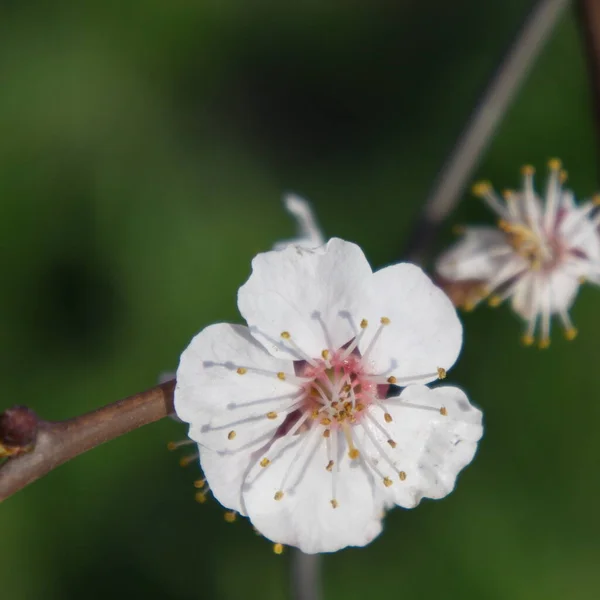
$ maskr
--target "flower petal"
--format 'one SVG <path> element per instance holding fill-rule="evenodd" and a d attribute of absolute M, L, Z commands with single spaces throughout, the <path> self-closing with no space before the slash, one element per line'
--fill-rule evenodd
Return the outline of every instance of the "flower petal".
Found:
<path fill-rule="evenodd" d="M 462 340 L 462 327 L 452 303 L 442 290 L 435 286 L 419 267 L 406 263 L 402 263 L 382 269 L 374 274 L 368 286 L 368 300 L 357 315 L 358 319 L 366 318 L 370 325 L 359 345 L 360 352 L 372 365 L 372 373 L 392 375 L 398 378 L 398 385 L 404 385 L 400 378 L 411 378 L 407 383 L 432 381 L 438 378 L 437 368 L 449 369 L 454 363 L 460 351 Z M 382 317 L 389 318 L 389 324 L 383 327 L 380 334 L 376 334 Z"/>
<path fill-rule="evenodd" d="M 353 313 L 363 293 L 365 282 L 371 275 L 371 269 L 361 249 L 355 244 L 334 238 L 325 246 L 314 250 L 292 246 L 280 251 L 273 251 L 260 254 L 253 259 L 251 276 L 238 292 L 238 306 L 252 333 L 273 356 L 295 360 L 305 358 L 281 337 L 282 332 L 289 332 L 293 343 L 311 358 L 319 357 L 324 348 L 337 348 L 350 340 L 356 332 L 347 318 L 348 313 Z"/>
<path fill-rule="evenodd" d="M 374 485 L 372 474 L 365 470 L 361 462 L 348 457 L 341 432 L 332 430 L 330 439 L 324 440 L 318 427 L 310 432 L 278 440 L 269 451 L 270 465 L 265 468 L 256 466 L 250 471 L 242 492 L 245 509 L 254 526 L 266 537 L 273 541 L 297 547 L 305 553 L 332 552 L 348 546 L 364 546 L 374 539 L 381 531 L 384 504 L 383 495 Z M 327 450 L 335 435 L 339 436 L 337 460 L 330 471 L 326 468 L 333 455 Z M 332 506 L 334 478 L 335 478 L 335 498 L 338 502 L 337 507 Z M 285 493 L 280 500 L 275 500 L 275 494 L 281 490 Z"/>
<path fill-rule="evenodd" d="M 436 263 L 436 270 L 441 276 L 450 280 L 491 280 L 502 265 L 511 254 L 511 250 L 506 241 L 506 235 L 497 229 L 492 227 L 479 226 L 466 228 L 464 235 L 458 242 L 440 256 Z"/>
<path fill-rule="evenodd" d="M 300 395 L 298 386 L 276 376 L 279 372 L 294 375 L 293 363 L 272 357 L 249 333 L 248 328 L 239 325 L 215 324 L 206 328 L 196 336 L 182 354 L 177 374 L 177 384 L 175 392 L 175 409 L 178 416 L 190 424 L 189 436 L 197 442 L 216 451 L 234 451 L 260 441 L 264 443 L 272 437 Z"/>
<path fill-rule="evenodd" d="M 389 476 L 394 483 L 386 488 L 389 506 L 394 503 L 407 508 L 415 507 L 423 497 L 441 499 L 453 490 L 458 472 L 471 462 L 477 449 L 477 443 L 483 433 L 481 412 L 470 404 L 463 391 L 455 387 L 445 386 L 431 389 L 421 385 L 413 385 L 404 389 L 400 396 L 387 399 L 384 403 L 389 415 L 385 421 L 379 409 L 373 408 L 369 413 L 379 421 L 379 427 L 370 427 L 371 438 L 375 437 L 387 458 L 381 458 L 381 450 L 365 440 L 367 452 L 371 454 L 383 473 Z M 395 443 L 395 448 L 390 447 L 388 439 Z"/>

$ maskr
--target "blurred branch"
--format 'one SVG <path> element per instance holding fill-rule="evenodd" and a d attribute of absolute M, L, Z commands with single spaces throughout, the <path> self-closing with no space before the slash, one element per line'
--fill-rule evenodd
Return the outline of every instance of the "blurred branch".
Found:
<path fill-rule="evenodd" d="M 594 115 L 596 125 L 597 137 L 597 145 L 600 143 L 600 2 L 597 0 L 578 0 L 577 5 L 577 10 L 580 26 L 584 39 L 593 97 Z M 597 148 L 600 152 L 600 145 Z M 600 176 L 600 172 L 596 174 Z"/>
<path fill-rule="evenodd" d="M 321 579 L 320 575 L 321 555 L 317 554 L 306 554 L 295 548 L 292 551 L 291 579 L 292 583 L 292 597 L 296 600 L 321 600 L 322 595 L 320 583 Z"/>
<path fill-rule="evenodd" d="M 175 383 L 174 379 L 148 390 L 118 401 L 94 411 L 65 421 L 52 422 L 29 418 L 28 426 L 20 415 L 26 409 L 19 407 L 5 411 L 0 417 L 0 453 L 9 456 L 0 467 L 0 502 L 67 461 L 103 443 L 143 426 L 161 419 L 173 413 L 173 398 Z M 19 439 L 26 440 L 28 445 L 19 445 Z M 19 419 L 12 418 L 14 413 Z M 29 417 L 34 413 L 28 412 Z"/>
<path fill-rule="evenodd" d="M 569 0 L 539 0 L 530 13 L 507 54 L 489 83 L 479 103 L 472 114 L 449 157 L 439 174 L 403 253 L 410 261 L 421 263 L 426 259 L 440 224 L 457 204 L 502 118 L 552 30 L 569 5 Z M 598 13 L 598 0 L 583 1 Z"/>

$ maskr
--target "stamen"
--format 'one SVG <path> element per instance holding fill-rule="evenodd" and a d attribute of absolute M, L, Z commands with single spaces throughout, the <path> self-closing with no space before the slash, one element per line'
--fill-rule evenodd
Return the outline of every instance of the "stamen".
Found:
<path fill-rule="evenodd" d="M 554 158 L 548 161 L 548 167 L 551 170 L 546 193 L 546 202 L 544 218 L 544 226 L 547 232 L 553 230 L 555 225 L 559 199 L 560 195 L 560 172 L 562 165 L 559 159 Z"/>
<path fill-rule="evenodd" d="M 331 499 L 330 501 L 332 508 L 336 509 L 339 505 L 337 500 L 335 499 Z"/>
<path fill-rule="evenodd" d="M 572 341 L 576 337 L 578 332 L 576 328 L 574 327 L 569 315 L 567 311 L 561 311 L 559 314 L 564 330 L 564 336 L 568 341 Z"/>
<path fill-rule="evenodd" d="M 275 554 L 280 555 L 282 554 L 284 550 L 284 546 L 280 543 L 275 543 L 273 546 L 273 551 Z"/>
<path fill-rule="evenodd" d="M 292 338 L 291 334 L 287 331 L 283 331 L 280 335 L 282 339 L 286 340 L 288 344 L 297 354 L 299 356 L 308 363 L 315 368 L 319 366 L 317 362 L 307 354 L 303 351 L 299 347 Z"/>
<path fill-rule="evenodd" d="M 326 467 L 325 467 L 327 471 L 331 472 L 333 468 L 334 464 L 334 462 L 333 460 L 329 460 L 329 461 Z"/>
<path fill-rule="evenodd" d="M 362 357 L 363 361 L 366 361 L 368 358 L 370 353 L 374 347 L 379 338 L 384 327 L 390 324 L 391 320 L 387 317 L 381 317 L 380 321 L 380 325 L 377 330 L 370 342 Z"/>
<path fill-rule="evenodd" d="M 405 481 L 407 477 L 406 472 L 404 471 L 400 471 L 399 474 L 399 478 L 401 481 Z"/>
<path fill-rule="evenodd" d="M 368 322 L 367 319 L 362 319 L 360 323 L 360 330 L 358 334 L 344 351 L 341 356 L 341 360 L 346 359 L 355 349 L 361 341 L 368 326 Z"/>
<path fill-rule="evenodd" d="M 507 211 L 497 195 L 494 191 L 490 182 L 486 181 L 481 181 L 474 184 L 472 188 L 472 191 L 474 195 L 484 200 L 490 209 L 501 217 L 507 217 Z"/>
<path fill-rule="evenodd" d="M 236 371 L 239 375 L 243 375 L 247 373 L 247 368 L 243 367 L 238 367 Z"/>
<path fill-rule="evenodd" d="M 275 419 L 278 417 L 278 413 L 274 411 L 271 411 L 266 414 L 266 417 L 271 420 Z"/>
<path fill-rule="evenodd" d="M 446 407 L 442 406 L 439 410 L 439 411 L 442 416 L 446 416 L 448 415 L 448 411 L 447 411 Z"/>
<path fill-rule="evenodd" d="M 228 440 L 232 440 L 236 437 L 236 433 L 235 430 L 232 430 L 228 433 L 227 438 L 228 436 Z"/>
<path fill-rule="evenodd" d="M 237 513 L 234 511 L 229 511 L 224 513 L 224 520 L 229 523 L 231 523 L 235 522 L 237 517 Z"/>
<path fill-rule="evenodd" d="M 200 504 L 204 504 L 206 502 L 207 498 L 207 492 L 197 492 L 195 495 L 195 501 Z"/>
<path fill-rule="evenodd" d="M 386 487 L 390 487 L 393 483 L 393 481 L 387 476 L 383 478 L 383 482 Z"/>
<path fill-rule="evenodd" d="M 284 492 L 280 490 L 276 492 L 274 496 L 274 500 L 279 501 L 283 498 L 284 494 Z"/>
<path fill-rule="evenodd" d="M 201 479 L 194 481 L 194 487 L 198 488 L 196 489 L 201 489 L 205 487 L 206 485 L 206 479 L 204 478 L 202 479 Z"/>
<path fill-rule="evenodd" d="M 277 374 L 277 378 L 281 380 L 285 380 L 286 378 L 286 376 L 284 372 L 278 372 Z"/>
<path fill-rule="evenodd" d="M 199 453 L 193 453 L 195 454 L 188 455 L 184 457 L 180 458 L 179 463 L 180 467 L 186 467 L 191 463 L 199 459 Z"/>
<path fill-rule="evenodd" d="M 261 467 L 266 468 L 271 462 L 268 458 L 264 457 L 259 463 Z"/>
<path fill-rule="evenodd" d="M 167 449 L 170 451 L 174 451 L 179 448 L 182 447 L 195 444 L 195 443 L 197 443 L 190 439 L 183 439 L 185 440 L 174 441 L 170 441 L 167 445 Z"/>

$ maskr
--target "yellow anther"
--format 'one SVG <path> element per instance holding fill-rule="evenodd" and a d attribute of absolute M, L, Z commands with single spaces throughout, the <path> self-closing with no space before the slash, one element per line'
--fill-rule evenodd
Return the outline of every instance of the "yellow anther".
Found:
<path fill-rule="evenodd" d="M 392 422 L 393 418 L 392 418 L 391 414 L 390 414 L 386 412 L 384 415 L 384 420 L 388 423 Z"/>
<path fill-rule="evenodd" d="M 284 546 L 280 543 L 275 543 L 273 546 L 273 551 L 275 554 L 280 555 L 282 554 L 284 550 Z"/>
<path fill-rule="evenodd" d="M 383 482 L 386 487 L 389 487 L 393 484 L 392 480 L 388 477 L 387 476 L 383 478 Z"/>
<path fill-rule="evenodd" d="M 538 347 L 541 349 L 547 349 L 550 345 L 550 338 L 546 337 L 543 338 L 542 337 L 538 343 Z"/>
<path fill-rule="evenodd" d="M 180 467 L 186 467 L 192 462 L 198 458 L 197 454 L 193 454 L 180 458 L 179 463 Z"/>
<path fill-rule="evenodd" d="M 509 200 L 513 198 L 514 194 L 514 190 L 508 189 L 506 189 L 502 191 L 502 195 L 505 200 Z"/>
<path fill-rule="evenodd" d="M 283 498 L 284 494 L 284 492 L 280 490 L 275 493 L 274 498 L 277 501 L 281 500 Z"/>
<path fill-rule="evenodd" d="M 561 160 L 556 158 L 553 158 L 548 161 L 548 168 L 553 171 L 558 171 L 562 168 L 562 164 Z"/>
<path fill-rule="evenodd" d="M 327 417 L 325 417 L 320 420 L 320 424 L 325 426 L 329 426 L 331 423 L 331 419 Z"/>
<path fill-rule="evenodd" d="M 380 322 L 383 325 L 389 325 L 391 321 L 389 318 L 384 316 L 385 317 L 381 317 Z"/>
<path fill-rule="evenodd" d="M 236 372 L 240 375 L 243 375 L 247 373 L 247 368 L 241 367 L 239 367 Z"/>
<path fill-rule="evenodd" d="M 561 170 L 559 175 L 559 179 L 561 183 L 565 183 L 567 181 L 568 177 L 568 173 L 565 169 Z"/>
<path fill-rule="evenodd" d="M 284 339 L 290 339 L 291 336 L 289 332 L 288 331 L 284 331 L 279 335 Z"/>
<path fill-rule="evenodd" d="M 199 489 L 204 488 L 206 484 L 206 479 L 201 479 L 194 481 L 194 487 L 198 488 Z"/>
<path fill-rule="evenodd" d="M 323 435 L 324 438 L 329 438 L 330 436 L 330 431 L 331 430 L 328 429 L 324 430 Z"/>
<path fill-rule="evenodd" d="M 229 440 L 233 440 L 236 436 L 236 432 L 233 430 L 229 432 L 227 437 L 228 437 Z"/>
<path fill-rule="evenodd" d="M 360 412 L 361 411 L 365 409 L 365 405 L 359 402 L 358 404 L 357 402 L 355 409 Z"/>
<path fill-rule="evenodd" d="M 325 349 L 324 349 L 321 354 L 322 358 L 325 360 L 327 360 L 328 359 L 330 354 L 329 350 Z"/>
<path fill-rule="evenodd" d="M 330 501 L 332 508 L 336 509 L 339 505 L 338 501 L 335 499 L 331 499 Z"/>
<path fill-rule="evenodd" d="M 491 191 L 492 187 L 490 181 L 480 181 L 475 183 L 472 187 L 472 192 L 475 196 L 480 197 L 484 196 Z"/>
<path fill-rule="evenodd" d="M 392 376 L 390 376 L 387 380 L 388 383 L 391 384 L 395 384 L 397 381 L 396 377 Z"/>
<path fill-rule="evenodd" d="M 521 174 L 525 176 L 530 176 L 534 175 L 535 171 L 535 168 L 531 165 L 524 165 L 521 169 Z"/>
<path fill-rule="evenodd" d="M 447 373 L 445 369 L 440 367 L 437 368 L 438 378 L 441 379 L 445 379 L 447 375 Z"/>
<path fill-rule="evenodd" d="M 313 409 L 311 413 L 311 418 L 314 419 L 318 418 L 319 414 L 319 409 Z"/>
<path fill-rule="evenodd" d="M 365 329 L 368 325 L 368 320 L 366 319 L 362 319 L 360 323 L 360 327 L 361 329 Z"/>
<path fill-rule="evenodd" d="M 528 334 L 524 334 L 521 339 L 522 344 L 525 346 L 529 346 L 533 345 L 534 341 L 534 337 Z"/>
<path fill-rule="evenodd" d="M 264 468 L 268 466 L 271 462 L 268 458 L 264 457 L 260 462 L 260 466 Z"/>
<path fill-rule="evenodd" d="M 224 513 L 224 519 L 226 522 L 231 523 L 235 522 L 235 521 L 237 517 L 237 513 L 234 511 L 228 511 Z"/>
<path fill-rule="evenodd" d="M 206 496 L 206 492 L 197 492 L 195 495 L 195 501 L 200 504 L 204 504 L 205 503 L 207 499 Z"/>
<path fill-rule="evenodd" d="M 173 451 L 177 449 L 178 448 L 178 444 L 175 442 L 171 442 L 173 441 L 169 442 L 168 441 L 167 448 L 169 451 Z"/>
<path fill-rule="evenodd" d="M 388 439 L 387 442 L 392 448 L 396 448 L 397 444 L 394 440 L 390 439 Z"/>
<path fill-rule="evenodd" d="M 360 454 L 359 450 L 355 448 L 353 448 L 349 450 L 348 455 L 351 460 L 355 460 L 359 458 Z"/>
<path fill-rule="evenodd" d="M 570 341 L 574 340 L 578 334 L 578 330 L 574 327 L 570 327 L 565 330 L 564 334 L 566 339 Z"/>
<path fill-rule="evenodd" d="M 284 372 L 278 372 L 277 374 L 277 378 L 281 380 L 285 380 L 286 378 L 286 376 Z"/>
<path fill-rule="evenodd" d="M 405 481 L 407 477 L 407 476 L 406 472 L 402 471 L 400 471 L 399 474 L 399 478 L 401 481 Z"/>
<path fill-rule="evenodd" d="M 600 194 L 595 194 L 592 198 L 592 202 L 594 206 L 600 206 Z"/>
<path fill-rule="evenodd" d="M 476 306 L 476 302 L 472 300 L 466 300 L 462 305 L 463 310 L 467 312 L 470 312 L 474 310 Z"/>
<path fill-rule="evenodd" d="M 502 302 L 502 297 L 501 297 L 497 295 L 491 295 L 488 300 L 488 304 L 489 306 L 494 308 L 499 306 Z"/>
<path fill-rule="evenodd" d="M 266 414 L 266 416 L 267 418 L 272 420 L 277 418 L 278 417 L 278 413 L 274 411 L 271 411 Z"/>
<path fill-rule="evenodd" d="M 445 407 L 441 407 L 439 411 L 442 416 L 447 416 L 448 414 L 447 408 Z"/>
<path fill-rule="evenodd" d="M 330 460 L 327 465 L 326 468 L 327 471 L 331 472 L 333 468 L 334 464 L 334 461 L 332 460 Z"/>
<path fill-rule="evenodd" d="M 352 389 L 352 385 L 348 384 L 347 384 L 343 386 L 342 391 L 346 392 L 344 393 L 349 393 Z M 338 404 L 336 403 L 332 403 L 332 405 L 334 404 Z"/>

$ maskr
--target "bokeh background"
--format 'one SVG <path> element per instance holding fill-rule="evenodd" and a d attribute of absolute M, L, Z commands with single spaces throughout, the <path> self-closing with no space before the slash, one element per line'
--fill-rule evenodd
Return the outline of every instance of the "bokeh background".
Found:
<path fill-rule="evenodd" d="M 0 334 L 2 407 L 25 402 L 49 420 L 67 418 L 154 385 L 160 372 L 176 367 L 178 355 L 195 333 L 211 322 L 237 321 L 236 290 L 248 275 L 252 255 L 293 234 L 294 226 L 279 204 L 283 191 L 293 190 L 311 199 L 326 233 L 359 242 L 375 267 L 397 260 L 417 212 L 469 112 L 530 7 L 525 0 L 402 1 L 200 2 L 151 0 L 124 2 L 3 2 L 0 11 Z M 464 316 L 466 346 L 450 376 L 485 410 L 487 429 L 476 460 L 464 473 L 455 492 L 442 502 L 425 501 L 414 511 L 395 510 L 388 516 L 384 533 L 367 548 L 346 550 L 323 558 L 325 598 L 593 599 L 600 586 L 598 385 L 599 289 L 583 289 L 572 314 L 581 334 L 570 344 L 556 330 L 550 350 L 520 348 L 520 325 L 508 309 L 480 309 Z M 183 425 L 165 419 L 81 456 L 3 503 L 0 512 L 0 594 L 12 600 L 131 599 L 284 599 L 289 597 L 289 551 L 280 556 L 243 521 L 228 525 L 217 502 L 194 503 L 195 464 L 182 470 L 166 442 L 185 436 Z M 519 166 L 530 161 L 543 173 L 548 157 L 561 156 L 570 174 L 570 184 L 580 199 L 597 191 L 595 142 L 585 58 L 575 15 L 571 12 L 560 23 L 503 122 L 478 172 L 503 188 L 519 185 Z M 450 241 L 452 224 L 492 220 L 484 208 L 468 195 L 446 225 L 438 247 Z"/>

